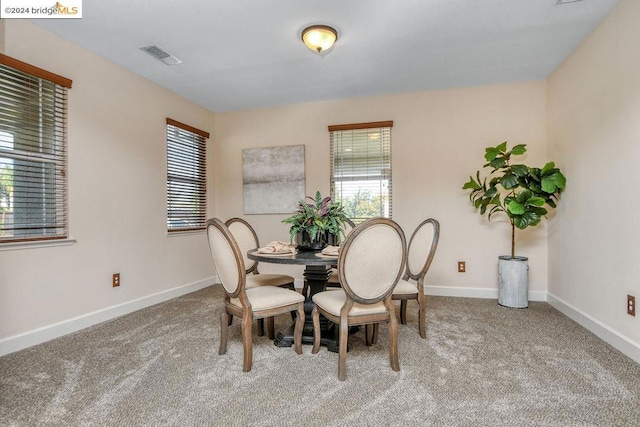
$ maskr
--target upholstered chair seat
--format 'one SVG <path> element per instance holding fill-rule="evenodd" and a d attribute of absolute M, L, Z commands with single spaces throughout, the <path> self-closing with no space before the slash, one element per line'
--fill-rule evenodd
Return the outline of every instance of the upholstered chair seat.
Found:
<path fill-rule="evenodd" d="M 410 282 L 406 280 L 400 280 L 396 286 L 394 290 L 393 295 L 412 295 L 418 293 L 418 288 L 417 284 Z"/>
<path fill-rule="evenodd" d="M 286 305 L 295 304 L 300 302 L 304 302 L 304 297 L 300 294 L 283 288 L 263 286 L 249 289 L 246 289 L 246 295 L 251 306 L 252 310 L 258 311 L 267 310 Z M 235 306 L 241 308 L 242 306 L 239 298 L 231 298 L 230 303 Z"/>
<path fill-rule="evenodd" d="M 294 281 L 294 277 L 282 274 L 263 274 L 252 275 L 247 275 L 247 279 L 246 288 L 248 289 L 261 286 L 274 286 L 278 287 L 280 286 L 290 288 L 290 286 Z"/>
<path fill-rule="evenodd" d="M 340 316 L 341 310 L 345 303 L 347 298 L 345 292 L 341 289 L 336 289 L 335 292 L 323 292 L 314 297 L 313 301 L 320 309 L 329 313 L 335 316 Z M 353 316 L 373 314 L 385 313 L 387 310 L 383 302 L 378 302 L 379 303 L 365 305 L 365 304 L 354 303 L 349 312 L 349 316 Z"/>

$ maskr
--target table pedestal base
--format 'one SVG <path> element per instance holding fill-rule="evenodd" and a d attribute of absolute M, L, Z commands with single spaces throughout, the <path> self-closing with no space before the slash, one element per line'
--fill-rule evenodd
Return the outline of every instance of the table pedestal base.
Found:
<path fill-rule="evenodd" d="M 304 271 L 305 283 L 308 290 L 304 306 L 305 316 L 305 321 L 302 336 L 302 344 L 313 344 L 314 340 L 314 330 L 313 325 L 312 312 L 314 305 L 312 298 L 315 294 L 326 290 L 326 282 L 331 273 L 330 266 L 318 266 L 308 265 Z M 328 351 L 335 352 L 339 352 L 339 342 L 338 329 L 335 324 L 320 315 L 321 343 L 322 346 L 326 346 Z M 279 347 L 291 347 L 294 342 L 293 334 L 294 330 L 294 326 L 290 326 L 287 330 L 277 333 L 274 344 Z M 355 327 L 355 332 L 359 329 Z M 350 334 L 354 331 L 350 329 Z"/>

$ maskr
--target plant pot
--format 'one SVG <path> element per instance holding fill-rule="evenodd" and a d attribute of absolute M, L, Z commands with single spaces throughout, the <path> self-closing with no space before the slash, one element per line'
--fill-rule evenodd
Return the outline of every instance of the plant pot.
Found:
<path fill-rule="evenodd" d="M 321 234 L 315 238 L 311 238 L 311 236 L 305 231 L 296 234 L 296 240 L 295 240 L 297 249 L 301 251 L 319 251 L 323 249 L 328 245 L 339 246 L 339 240 L 336 236 L 332 234 L 327 232 Z"/>
<path fill-rule="evenodd" d="M 498 304 L 502 306 L 513 308 L 528 308 L 528 257 L 523 257 L 499 256 L 498 265 Z"/>
<path fill-rule="evenodd" d="M 296 234 L 296 248 L 301 251 L 319 251 L 326 247 L 326 242 L 322 235 L 319 235 L 312 238 L 305 230 Z"/>
<path fill-rule="evenodd" d="M 340 241 L 339 237 L 331 233 L 327 232 L 324 237 L 325 243 L 328 245 L 334 246 L 338 246 L 340 245 Z"/>

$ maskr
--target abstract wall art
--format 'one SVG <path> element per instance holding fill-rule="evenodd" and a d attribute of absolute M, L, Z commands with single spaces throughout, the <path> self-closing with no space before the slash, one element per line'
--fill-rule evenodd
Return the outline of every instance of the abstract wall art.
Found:
<path fill-rule="evenodd" d="M 243 188 L 244 214 L 290 214 L 296 210 L 298 201 L 305 197 L 305 168 L 304 145 L 285 146 L 244 149 L 242 154 L 243 160 Z"/>

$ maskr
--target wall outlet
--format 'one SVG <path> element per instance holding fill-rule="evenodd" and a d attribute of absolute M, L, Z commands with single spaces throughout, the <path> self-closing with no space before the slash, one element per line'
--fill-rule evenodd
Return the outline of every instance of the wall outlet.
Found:
<path fill-rule="evenodd" d="M 635 301 L 635 297 L 630 295 L 628 295 L 627 298 L 627 313 L 632 316 L 635 316 L 635 305 L 636 307 Z"/>
<path fill-rule="evenodd" d="M 112 277 L 112 286 L 115 287 L 119 287 L 120 285 L 120 273 L 114 273 Z"/>
<path fill-rule="evenodd" d="M 458 270 L 456 270 L 460 273 L 462 273 L 466 272 L 466 262 L 464 261 L 458 261 Z"/>

